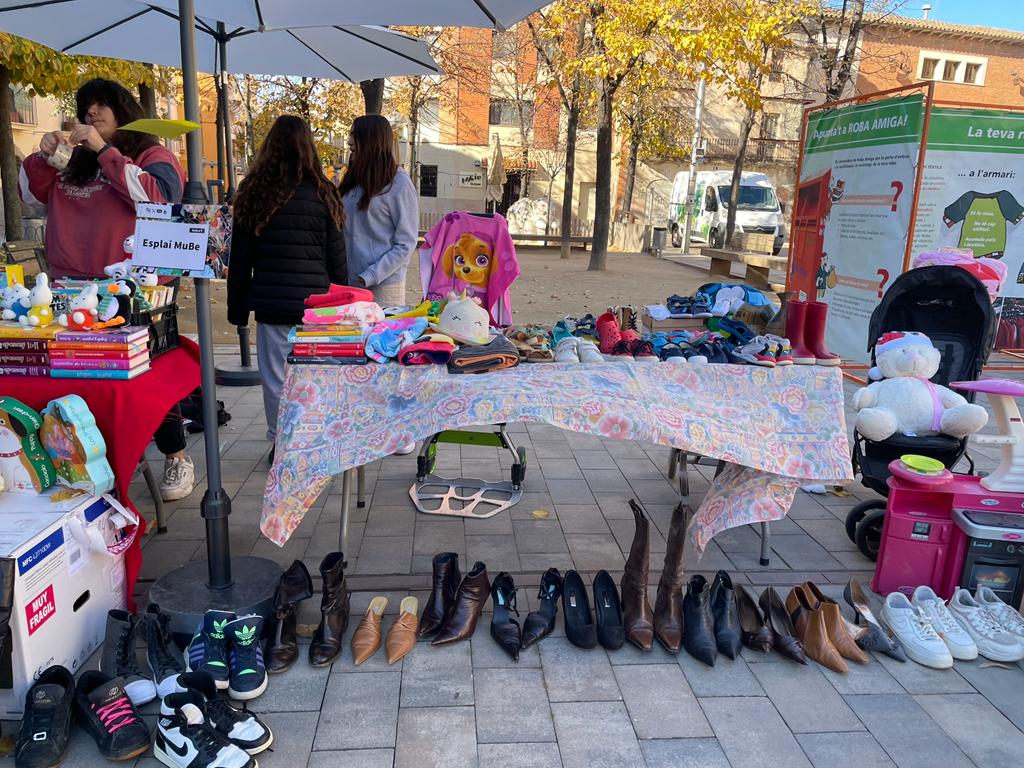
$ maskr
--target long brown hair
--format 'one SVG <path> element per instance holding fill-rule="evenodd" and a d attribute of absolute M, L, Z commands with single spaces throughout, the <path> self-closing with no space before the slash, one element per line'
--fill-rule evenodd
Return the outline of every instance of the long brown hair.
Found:
<path fill-rule="evenodd" d="M 398 170 L 398 164 L 394 154 L 394 141 L 392 127 L 388 120 L 380 115 L 364 115 L 355 119 L 352 125 L 351 134 L 354 145 L 348 169 L 339 188 L 342 195 L 357 187 L 362 187 L 363 194 L 358 204 L 359 210 L 366 210 L 372 198 L 382 192 L 393 182 Z"/>
<path fill-rule="evenodd" d="M 113 80 L 97 78 L 85 82 L 76 92 L 76 112 L 79 123 L 84 125 L 89 108 L 96 104 L 111 108 L 119 127 L 145 117 L 144 109 L 128 90 Z M 99 169 L 98 155 L 94 152 L 83 148 L 76 148 L 62 177 L 75 186 L 84 186 L 94 179 Z M 155 136 L 135 131 L 125 131 L 117 130 L 110 141 L 122 154 L 136 161 L 145 150 L 159 144 Z"/>
<path fill-rule="evenodd" d="M 336 227 L 341 230 L 344 220 L 344 212 L 339 191 L 324 175 L 308 122 L 297 116 L 283 115 L 276 119 L 258 152 L 255 160 L 239 187 L 234 203 L 235 221 L 258 235 L 264 226 L 278 209 L 291 198 L 296 188 L 304 178 L 313 182 Z"/>

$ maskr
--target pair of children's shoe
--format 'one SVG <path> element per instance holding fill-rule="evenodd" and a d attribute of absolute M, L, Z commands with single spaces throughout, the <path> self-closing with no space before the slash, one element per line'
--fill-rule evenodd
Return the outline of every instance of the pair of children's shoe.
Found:
<path fill-rule="evenodd" d="M 758 335 L 748 341 L 727 346 L 726 351 L 731 363 L 756 365 L 770 368 L 787 366 L 793 364 L 792 353 L 788 340 L 775 336 L 764 336 Z"/>
<path fill-rule="evenodd" d="M 666 299 L 666 306 L 672 316 L 682 318 L 709 318 L 714 316 L 714 308 L 710 297 L 702 291 L 698 290 L 693 297 L 684 297 L 675 294 Z"/>
<path fill-rule="evenodd" d="M 555 362 L 568 363 L 579 363 L 590 364 L 604 362 L 604 358 L 593 341 L 588 338 L 583 338 L 572 336 L 562 338 L 557 344 L 555 352 Z"/>
<path fill-rule="evenodd" d="M 185 653 L 186 670 L 190 672 L 204 671 L 212 677 L 218 689 L 227 689 L 231 698 L 244 701 L 256 698 L 267 689 L 267 677 L 262 646 L 263 618 L 257 615 L 238 617 L 232 612 L 210 610 L 205 614 Z"/>
<path fill-rule="evenodd" d="M 658 358 L 650 342 L 643 339 L 637 328 L 637 319 L 635 311 L 631 306 L 607 311 L 597 319 L 596 326 L 600 342 L 599 350 L 611 359 L 629 359 L 639 362 L 658 362 Z"/>

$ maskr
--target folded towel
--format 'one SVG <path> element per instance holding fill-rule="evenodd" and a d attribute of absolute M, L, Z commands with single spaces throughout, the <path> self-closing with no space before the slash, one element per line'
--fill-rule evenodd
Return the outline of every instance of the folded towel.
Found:
<path fill-rule="evenodd" d="M 363 288 L 331 284 L 327 293 L 311 295 L 305 301 L 305 306 L 313 308 L 350 304 L 358 301 L 369 302 L 374 300 L 372 291 Z"/>
<path fill-rule="evenodd" d="M 384 320 L 384 315 L 379 305 L 372 301 L 356 301 L 349 304 L 305 309 L 303 316 L 303 323 L 313 325 L 319 325 L 345 322 L 371 326 Z"/>
<path fill-rule="evenodd" d="M 451 360 L 455 345 L 445 342 L 429 341 L 420 340 L 401 348 L 398 358 L 399 364 L 407 366 L 433 364 L 446 364 Z"/>
<path fill-rule="evenodd" d="M 519 355 L 514 345 L 505 336 L 497 335 L 488 344 L 479 346 L 466 345 L 455 351 L 448 365 L 449 373 L 461 374 L 490 372 L 514 367 L 519 364 Z"/>

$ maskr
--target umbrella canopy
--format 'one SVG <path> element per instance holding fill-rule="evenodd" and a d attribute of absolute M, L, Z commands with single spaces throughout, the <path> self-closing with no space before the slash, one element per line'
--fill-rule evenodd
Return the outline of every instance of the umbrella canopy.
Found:
<path fill-rule="evenodd" d="M 488 161 L 488 169 L 486 185 L 486 200 L 498 202 L 502 200 L 504 192 L 504 187 L 507 177 L 504 167 L 503 155 L 499 136 L 495 135 Z"/>
<path fill-rule="evenodd" d="M 227 28 L 225 36 L 228 43 L 228 70 L 233 73 L 315 77 L 356 82 L 367 79 L 403 75 L 432 75 L 441 72 L 422 41 L 379 27 L 333 26 L 265 31 L 241 28 Z M 177 12 L 128 0 L 68 0 L 56 3 L 51 0 L 0 0 L 0 30 L 35 40 L 65 53 L 112 57 L 167 66 L 181 66 L 180 32 Z M 196 55 L 198 70 L 213 73 L 219 72 L 217 22 L 196 17 Z"/>
<path fill-rule="evenodd" d="M 196 16 L 212 18 L 251 29 L 289 28 L 337 24 L 376 25 L 488 27 L 506 29 L 547 4 L 552 0 L 373 0 L 369 2 L 362 0 L 195 0 Z M 171 9 L 177 9 L 177 0 L 143 0 L 148 3 Z"/>

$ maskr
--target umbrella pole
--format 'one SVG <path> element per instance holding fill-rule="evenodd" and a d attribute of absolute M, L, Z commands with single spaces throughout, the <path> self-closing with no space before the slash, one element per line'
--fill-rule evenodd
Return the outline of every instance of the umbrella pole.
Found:
<path fill-rule="evenodd" d="M 217 22 L 218 44 L 218 57 L 221 70 L 217 76 L 218 81 L 219 115 L 222 123 L 218 126 L 218 135 L 223 137 L 223 143 L 226 166 L 226 187 L 225 202 L 232 202 L 236 189 L 236 177 L 233 146 L 231 118 L 228 95 L 227 58 L 227 35 L 223 22 Z M 249 326 L 237 326 L 239 341 L 240 359 L 239 363 L 222 363 L 216 367 L 216 378 L 218 383 L 227 386 L 255 386 L 261 383 L 260 371 L 252 363 Z"/>
<path fill-rule="evenodd" d="M 207 562 L 193 561 L 165 574 L 150 589 L 149 602 L 159 604 L 172 618 L 172 631 L 179 636 L 188 636 L 192 633 L 205 612 L 211 608 L 234 611 L 239 615 L 258 614 L 268 618 L 273 613 L 273 595 L 282 570 L 274 561 L 253 557 L 230 557 L 228 520 L 231 510 L 230 498 L 222 486 L 220 460 L 209 278 L 195 278 L 196 306 L 200 355 L 204 437 L 208 488 L 202 499 L 201 511 L 206 527 Z M 200 122 L 195 45 L 195 17 L 193 0 L 178 0 L 181 42 L 183 94 L 186 119 Z M 186 137 L 188 176 L 183 198 L 185 204 L 207 204 L 202 184 L 202 131 L 190 131 Z M 273 632 L 272 622 L 267 622 L 269 632 Z"/>

